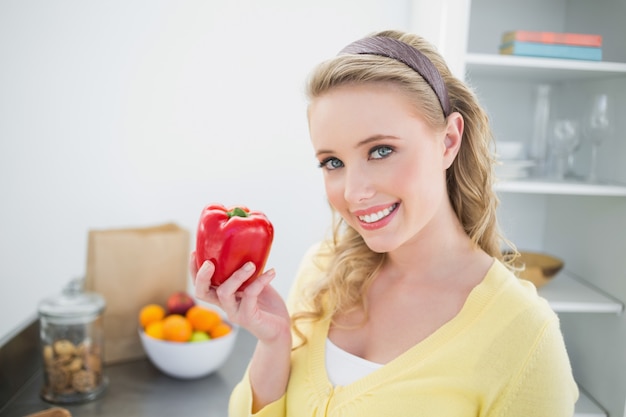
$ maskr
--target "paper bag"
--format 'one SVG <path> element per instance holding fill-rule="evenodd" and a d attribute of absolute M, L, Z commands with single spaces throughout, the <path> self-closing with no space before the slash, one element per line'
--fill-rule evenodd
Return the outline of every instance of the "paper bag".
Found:
<path fill-rule="evenodd" d="M 138 317 L 140 309 L 147 304 L 156 303 L 165 307 L 167 297 L 176 291 L 186 291 L 188 282 L 189 232 L 173 224 L 144 228 L 101 230 L 89 230 L 85 289 L 102 294 L 106 301 L 106 307 L 103 314 L 104 330 L 104 359 L 106 363 L 112 363 L 141 358 L 145 355 L 138 334 Z"/>

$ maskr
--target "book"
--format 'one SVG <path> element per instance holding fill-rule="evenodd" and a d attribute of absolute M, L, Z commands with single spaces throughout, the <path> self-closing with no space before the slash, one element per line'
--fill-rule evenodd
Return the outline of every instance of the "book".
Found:
<path fill-rule="evenodd" d="M 502 44 L 516 41 L 554 44 L 575 45 L 579 46 L 598 47 L 602 47 L 602 36 L 597 34 L 568 33 L 554 32 L 517 30 L 515 31 L 510 31 L 503 34 L 502 39 Z"/>
<path fill-rule="evenodd" d="M 599 61 L 602 59 L 602 49 L 598 47 L 589 47 L 566 45 L 550 44 L 514 41 L 500 45 L 499 54 L 534 57 L 554 58 L 584 60 Z"/>

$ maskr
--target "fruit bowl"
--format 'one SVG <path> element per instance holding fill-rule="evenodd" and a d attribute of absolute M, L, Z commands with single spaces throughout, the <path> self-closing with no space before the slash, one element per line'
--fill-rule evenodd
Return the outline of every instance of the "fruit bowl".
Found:
<path fill-rule="evenodd" d="M 157 339 L 147 335 L 140 327 L 138 331 L 142 345 L 150 361 L 161 371 L 169 376 L 181 379 L 192 379 L 204 377 L 218 370 L 228 358 L 233 350 L 238 332 L 238 327 L 228 322 L 232 329 L 231 332 L 223 336 L 205 341 L 189 342 L 173 342 Z"/>
<path fill-rule="evenodd" d="M 544 253 L 519 251 L 521 256 L 516 260 L 516 266 L 526 266 L 519 274 L 520 278 L 530 281 L 534 284 L 537 289 L 548 283 L 564 266 L 564 262 L 560 259 Z"/>

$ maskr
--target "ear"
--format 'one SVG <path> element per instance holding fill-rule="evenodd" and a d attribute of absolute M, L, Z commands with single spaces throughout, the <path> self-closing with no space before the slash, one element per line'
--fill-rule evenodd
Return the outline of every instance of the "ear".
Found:
<path fill-rule="evenodd" d="M 456 112 L 448 115 L 444 141 L 443 168 L 447 169 L 451 166 L 459 151 L 461 145 L 464 127 L 464 120 L 460 113 Z"/>

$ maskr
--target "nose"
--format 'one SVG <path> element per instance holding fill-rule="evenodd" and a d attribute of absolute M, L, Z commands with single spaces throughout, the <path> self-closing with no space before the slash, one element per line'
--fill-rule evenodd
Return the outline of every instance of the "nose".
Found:
<path fill-rule="evenodd" d="M 345 170 L 344 185 L 344 197 L 347 202 L 354 204 L 360 203 L 374 196 L 375 192 L 375 185 L 371 174 L 361 167 L 355 167 L 353 166 Z"/>

